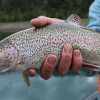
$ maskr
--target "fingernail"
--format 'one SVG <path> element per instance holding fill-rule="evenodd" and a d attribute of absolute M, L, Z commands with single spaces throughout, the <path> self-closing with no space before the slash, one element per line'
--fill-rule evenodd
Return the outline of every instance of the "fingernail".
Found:
<path fill-rule="evenodd" d="M 37 18 L 35 18 L 30 21 L 32 24 L 33 21 L 37 21 Z"/>
<path fill-rule="evenodd" d="M 78 57 L 80 56 L 80 51 L 78 50 L 77 49 L 74 53 L 75 56 Z"/>
<path fill-rule="evenodd" d="M 65 47 L 64 45 L 64 52 L 67 53 L 71 53 L 72 51 L 72 49 L 70 45 L 66 45 Z"/>
<path fill-rule="evenodd" d="M 31 77 L 35 76 L 36 72 L 36 70 L 32 68 L 28 68 L 30 69 L 27 69 L 27 74 L 28 72 L 29 77 Z"/>
<path fill-rule="evenodd" d="M 48 18 L 44 16 L 41 16 L 37 17 L 37 19 L 46 19 Z"/>
<path fill-rule="evenodd" d="M 56 62 L 56 58 L 54 57 L 49 57 L 47 61 L 49 64 L 55 64 Z"/>

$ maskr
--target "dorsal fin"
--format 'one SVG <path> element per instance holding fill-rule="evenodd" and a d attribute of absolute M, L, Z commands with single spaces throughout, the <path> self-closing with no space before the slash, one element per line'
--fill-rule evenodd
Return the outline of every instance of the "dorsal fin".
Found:
<path fill-rule="evenodd" d="M 64 21 L 67 22 L 78 25 L 82 25 L 81 18 L 76 14 L 72 14 L 67 18 L 68 19 Z"/>

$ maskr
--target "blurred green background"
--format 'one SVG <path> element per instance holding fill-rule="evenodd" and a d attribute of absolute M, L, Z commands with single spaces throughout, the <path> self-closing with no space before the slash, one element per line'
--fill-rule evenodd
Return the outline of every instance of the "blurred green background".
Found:
<path fill-rule="evenodd" d="M 88 11 L 90 4 L 94 1 L 92 0 L 0 0 L 0 22 L 8 22 L 23 21 L 27 21 L 33 18 L 41 15 L 45 15 L 51 17 L 63 18 L 63 19 L 65 18 L 72 13 L 76 13 L 82 18 L 87 18 L 88 12 Z"/>

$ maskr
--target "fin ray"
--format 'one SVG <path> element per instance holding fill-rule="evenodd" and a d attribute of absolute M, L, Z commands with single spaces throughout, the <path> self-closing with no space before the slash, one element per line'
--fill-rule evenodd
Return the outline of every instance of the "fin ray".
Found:
<path fill-rule="evenodd" d="M 82 25 L 81 18 L 76 14 L 72 14 L 64 21 L 67 22 L 77 25 L 81 25 L 80 26 Z"/>
<path fill-rule="evenodd" d="M 27 70 L 24 70 L 23 73 L 23 77 L 24 81 L 29 88 L 30 86 L 30 82 L 29 77 L 27 73 Z"/>

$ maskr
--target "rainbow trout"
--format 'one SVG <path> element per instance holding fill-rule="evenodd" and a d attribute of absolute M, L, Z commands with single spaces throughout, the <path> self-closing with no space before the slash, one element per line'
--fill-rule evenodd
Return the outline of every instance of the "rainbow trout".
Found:
<path fill-rule="evenodd" d="M 72 14 L 74 15 L 69 16 L 67 20 L 63 22 L 54 23 L 40 28 L 31 28 L 24 30 L 21 31 L 11 35 L 1 41 L 0 42 L 0 72 L 5 72 L 13 70 L 22 70 L 24 75 L 25 82 L 29 85 L 29 80 L 27 75 L 25 71 L 31 66 L 36 69 L 40 69 L 41 65 L 42 65 L 46 58 L 49 54 L 54 54 L 56 55 L 58 60 L 59 60 L 62 49 L 65 44 L 69 44 L 73 46 L 73 49 L 78 49 L 81 51 L 83 59 L 84 64 L 88 67 L 91 65 L 91 69 L 95 70 L 99 70 L 100 66 L 100 34 L 98 34 L 98 33 L 81 26 L 80 23 L 80 19 L 76 14 Z"/>

